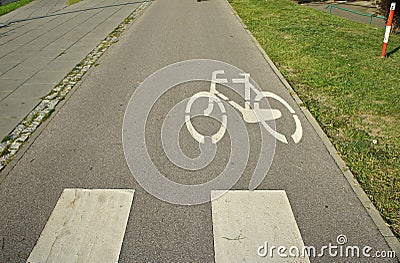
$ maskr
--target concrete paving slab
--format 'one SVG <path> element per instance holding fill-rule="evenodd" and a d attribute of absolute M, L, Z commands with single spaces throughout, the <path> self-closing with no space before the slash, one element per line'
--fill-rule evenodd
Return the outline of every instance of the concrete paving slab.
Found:
<path fill-rule="evenodd" d="M 38 71 L 39 70 L 46 65 L 56 57 L 59 55 L 59 51 L 53 50 L 49 51 L 38 51 L 32 54 L 33 56 L 30 57 L 26 60 L 17 66 L 25 66 L 29 67 L 34 68 Z"/>
<path fill-rule="evenodd" d="M 91 18 L 83 17 L 82 17 L 78 15 L 78 16 L 71 19 L 53 29 L 53 30 L 57 30 L 61 32 L 63 32 L 63 36 L 60 37 L 65 37 L 66 33 L 70 32 L 75 31 L 85 32 L 86 28 L 81 28 L 81 26 L 84 26 L 86 21 Z"/>
<path fill-rule="evenodd" d="M 34 38 L 35 37 L 29 34 L 33 34 L 35 32 L 21 32 L 21 35 L 15 33 L 20 31 L 13 31 L 5 34 L 4 33 L 4 37 L 0 38 L 1 42 L 0 41 L 2 48 L 8 46 L 14 47 L 15 50 L 15 45 L 17 45 L 22 46 L 26 44 Z M 33 31 L 35 30 L 30 30 Z"/>
<path fill-rule="evenodd" d="M 110 23 L 112 22 L 105 20 L 107 21 L 105 21 L 95 29 L 95 31 L 100 33 L 101 32 L 110 32 L 119 24 L 117 23 Z"/>
<path fill-rule="evenodd" d="M 52 29 L 51 31 L 47 32 L 41 36 L 41 39 L 48 39 L 48 42 L 51 42 L 63 37 L 64 37 L 65 33 L 69 31 L 75 30 L 76 26 L 80 26 L 75 23 L 70 24 L 66 23 L 62 24 L 68 27 L 67 29 L 63 29 L 58 26 Z"/>
<path fill-rule="evenodd" d="M 44 96 L 48 94 L 50 90 L 54 87 L 54 83 L 45 83 L 41 84 L 37 83 L 29 83 L 29 80 L 28 82 L 22 85 L 14 91 L 11 94 L 13 98 L 19 98 L 22 100 L 21 101 L 33 99 L 39 99 Z"/>
<path fill-rule="evenodd" d="M 60 38 L 48 44 L 43 50 L 60 50 L 64 51 L 64 50 L 69 48 L 72 44 L 76 42 L 75 40 L 63 38 Z"/>
<path fill-rule="evenodd" d="M 59 56 L 64 50 L 62 49 L 48 49 L 44 48 L 46 49 L 41 49 L 40 51 L 36 52 L 34 56 L 30 58 L 31 60 L 40 59 L 44 59 L 48 61 L 50 61 Z"/>
<path fill-rule="evenodd" d="M 0 58 L 10 53 L 10 52 L 14 52 L 16 48 L 16 45 L 14 45 L 11 43 L 6 43 L 8 44 L 1 45 L 0 48 Z M 21 45 L 17 45 L 17 46 L 21 46 L 22 47 Z M 0 38 L 1 40 L 1 36 Z"/>
<path fill-rule="evenodd" d="M 21 121 L 21 117 L 1 117 L 0 115 L 0 141 L 6 136 L 8 135 L 10 130 L 14 129 L 19 123 Z"/>
<path fill-rule="evenodd" d="M 78 64 L 86 55 L 87 55 L 90 50 L 88 49 L 91 47 L 86 47 L 86 50 L 82 50 L 66 51 L 61 55 L 58 58 L 65 61 L 69 61 L 74 60 L 72 61 L 77 61 Z"/>
<path fill-rule="evenodd" d="M 0 91 L 0 101 L 7 97 L 10 93 L 11 92 L 4 91 Z"/>
<path fill-rule="evenodd" d="M 102 9 L 109 6 L 122 1 L 114 0 L 109 1 L 105 0 L 101 0 L 103 1 L 99 1 L 96 3 L 93 1 L 82 1 L 78 3 L 73 5 L 70 10 L 79 11 L 84 11 L 88 9 L 94 9 L 99 10 L 97 9 Z"/>
<path fill-rule="evenodd" d="M 76 54 L 83 53 L 84 55 L 85 56 L 97 46 L 97 44 L 95 45 L 89 45 L 91 44 L 85 45 L 83 44 L 79 46 L 73 46 L 66 52 L 67 54 L 72 53 Z"/>
<path fill-rule="evenodd" d="M 91 20 L 83 22 L 80 26 L 75 27 L 71 32 L 77 32 L 84 33 L 79 37 L 83 37 L 86 34 L 91 31 L 101 22 L 95 21 L 89 21 Z M 104 21 L 104 18 L 101 20 Z"/>
<path fill-rule="evenodd" d="M 67 73 L 64 71 L 41 71 L 39 72 L 26 81 L 26 83 L 31 84 L 53 84 L 53 86 L 57 84 L 65 77 Z M 47 90 L 50 91 L 50 90 L 51 89 Z"/>
<path fill-rule="evenodd" d="M 1 74 L 1 78 L 6 79 L 27 79 L 31 77 L 43 67 L 49 63 L 52 59 L 53 58 L 44 57 L 40 55 L 39 55 L 27 59 L 2 75 Z"/>
<path fill-rule="evenodd" d="M 35 69 L 31 67 L 20 66 L 21 64 L 3 74 L 0 78 L 5 79 L 19 79 L 24 80 L 28 79 L 34 75 L 37 69 Z"/>
<path fill-rule="evenodd" d="M 108 16 L 113 15 L 112 13 L 108 13 L 107 10 L 103 9 L 104 10 L 100 9 L 99 10 L 95 10 L 97 11 L 90 17 L 84 20 L 81 25 L 87 27 L 94 27 L 98 25 L 104 21 Z"/>
<path fill-rule="evenodd" d="M 60 11 L 66 7 L 67 7 L 66 2 L 67 1 L 56 1 L 53 5 L 49 10 L 49 13 L 52 14 Z"/>
<path fill-rule="evenodd" d="M 77 64 L 75 61 L 71 60 L 69 61 L 65 60 L 61 60 L 57 58 L 58 59 L 56 59 L 52 61 L 42 69 L 43 71 L 52 72 L 54 71 L 65 72 L 66 68 L 69 71 L 73 69 L 76 65 Z"/>
<path fill-rule="evenodd" d="M 26 80 L 16 79 L 1 79 L 0 77 L 0 92 L 9 92 L 13 91 L 21 85 Z"/>
<path fill-rule="evenodd" d="M 75 22 L 75 17 L 71 16 L 71 18 L 67 19 L 64 18 L 65 21 L 63 23 L 54 25 L 51 28 L 48 32 L 52 33 L 51 34 L 55 33 L 55 31 L 58 31 L 63 33 L 63 35 L 68 32 L 80 25 Z M 50 32 L 51 31 L 53 32 Z"/>
<path fill-rule="evenodd" d="M 48 46 L 48 42 L 49 40 L 51 42 L 55 40 L 56 39 L 48 39 L 48 41 L 42 41 L 44 42 L 40 41 L 32 41 L 25 44 L 25 46 L 29 48 L 29 49 L 36 50 L 40 50 L 46 46 L 47 44 Z"/>
<path fill-rule="evenodd" d="M 2 28 L 4 32 L 12 32 L 12 33 L 17 35 L 22 36 L 29 33 L 29 32 L 34 31 L 40 29 L 38 26 L 38 21 L 40 21 L 43 25 L 47 22 L 51 21 L 51 19 L 44 19 L 46 18 L 39 20 L 29 20 L 11 21 L 11 22 L 7 27 L 3 28 Z M 33 24 L 32 21 L 36 21 Z"/>
<path fill-rule="evenodd" d="M 88 34 L 85 37 L 85 39 L 91 39 L 89 40 L 93 39 L 98 41 L 99 44 L 102 40 L 104 40 L 108 35 L 108 33 L 104 32 L 92 32 Z"/>
<path fill-rule="evenodd" d="M 62 37 L 65 38 L 71 39 L 78 40 L 90 32 L 92 30 L 84 29 L 79 29 L 75 30 L 72 30 L 64 34 Z"/>
<path fill-rule="evenodd" d="M 0 46 L 2 46 L 6 47 L 6 44 L 13 40 L 16 36 L 12 34 L 5 33 L 0 31 Z M 11 44 L 10 47 L 12 47 Z"/>
<path fill-rule="evenodd" d="M 11 54 L 17 55 L 32 56 L 38 51 L 41 49 L 39 49 L 25 45 L 25 44 L 20 45 L 15 43 L 9 43 L 9 45 L 13 45 L 14 47 L 14 49 Z"/>
<path fill-rule="evenodd" d="M 12 52 L 7 54 L 2 57 L 1 56 L 1 61 L 13 62 L 20 63 L 29 58 L 29 57 L 33 55 L 32 53 L 24 53 Z"/>
<path fill-rule="evenodd" d="M 0 109 L 1 107 L 0 116 L 2 118 L 19 118 L 19 121 L 27 115 L 27 111 L 29 113 L 40 101 L 40 99 L 28 98 L 22 98 L 14 96 L 12 94 L 0 102 Z"/>
<path fill-rule="evenodd" d="M 107 37 L 108 33 L 104 31 L 103 33 L 103 31 L 93 30 L 93 31 L 89 33 L 84 37 L 87 39 L 95 39 L 99 40 L 99 42 Z"/>
<path fill-rule="evenodd" d="M 58 27 L 62 26 L 69 20 L 73 19 L 73 15 L 69 16 L 66 16 L 59 19 L 51 19 L 53 20 L 48 19 L 44 20 L 40 19 L 36 20 L 32 20 L 30 24 L 21 28 L 17 28 L 13 31 L 17 32 L 14 34 L 19 37 L 13 41 L 21 43 L 26 44 L 33 40 L 38 39 L 47 34 L 62 34 L 68 28 L 57 30 Z M 46 20 L 50 20 L 47 23 Z M 69 26 L 69 31 L 71 29 Z"/>
<path fill-rule="evenodd" d="M 106 20 L 111 21 L 112 21 L 116 19 L 123 19 L 128 16 L 131 11 L 130 9 L 126 8 L 125 9 L 123 5 L 122 7 L 118 9 L 116 13 L 112 16 L 111 16 Z"/>
<path fill-rule="evenodd" d="M 100 41 L 97 39 L 93 39 L 84 37 L 82 38 L 70 47 L 67 51 L 72 51 L 79 50 L 82 48 L 86 50 L 88 50 L 88 48 L 92 48 L 89 51 L 98 45 Z"/>
<path fill-rule="evenodd" d="M 18 65 L 18 62 L 14 62 L 16 61 L 12 62 L 6 62 L 0 63 L 0 75 L 1 75 L 13 68 L 17 65 Z"/>

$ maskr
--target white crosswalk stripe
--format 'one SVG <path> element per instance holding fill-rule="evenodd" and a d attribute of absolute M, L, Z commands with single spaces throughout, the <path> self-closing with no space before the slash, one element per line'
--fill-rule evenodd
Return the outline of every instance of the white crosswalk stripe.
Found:
<path fill-rule="evenodd" d="M 92 190 L 84 189 L 65 189 L 58 201 L 48 221 L 27 261 L 30 262 L 118 262 L 119 255 L 131 206 L 133 200 L 134 190 L 116 189 L 96 189 Z"/>
<path fill-rule="evenodd" d="M 280 258 L 276 249 L 272 251 L 276 255 L 272 254 L 270 250 L 272 246 L 289 248 L 294 247 L 301 249 L 304 245 L 285 191 L 260 190 L 258 191 L 229 191 L 224 195 L 218 199 L 212 201 L 212 209 L 215 255 L 216 262 L 276 262 L 284 260 L 286 258 Z M 309 258 L 293 258 L 292 256 L 291 261 L 300 262 L 309 262 Z M 216 196 L 220 195 L 220 191 L 214 191 L 212 194 Z M 284 256 L 288 254 L 288 250 L 279 252 Z"/>

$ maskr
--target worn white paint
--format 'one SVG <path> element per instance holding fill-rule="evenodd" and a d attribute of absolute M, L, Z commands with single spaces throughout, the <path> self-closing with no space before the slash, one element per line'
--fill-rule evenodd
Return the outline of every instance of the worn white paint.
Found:
<path fill-rule="evenodd" d="M 309 257 L 287 258 L 280 258 L 276 253 L 272 258 L 269 254 L 263 257 L 258 254 L 266 252 L 261 247 L 267 242 L 269 247 L 274 246 L 284 246 L 288 248 L 296 245 L 300 250 L 304 245 L 303 241 L 288 200 L 285 191 L 262 190 L 252 191 L 240 191 L 230 190 L 218 199 L 212 201 L 212 214 L 214 238 L 215 257 L 216 263 L 225 262 L 309 262 Z M 221 194 L 221 191 L 213 191 L 211 196 L 217 196 Z"/>
<path fill-rule="evenodd" d="M 127 222 L 129 215 L 134 194 L 134 190 L 116 189 L 109 190 L 99 189 L 65 189 L 61 195 L 49 219 L 27 261 L 30 262 L 117 262 L 118 260 Z"/>

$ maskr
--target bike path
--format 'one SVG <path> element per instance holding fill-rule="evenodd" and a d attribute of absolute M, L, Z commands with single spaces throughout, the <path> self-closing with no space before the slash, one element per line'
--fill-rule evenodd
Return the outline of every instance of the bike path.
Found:
<path fill-rule="evenodd" d="M 349 244 L 362 247 L 367 245 L 382 251 L 390 250 L 385 240 L 332 157 L 318 134 L 232 12 L 227 2 L 210 0 L 198 3 L 194 1 L 171 0 L 153 2 L 141 17 L 123 34 L 118 43 L 105 53 L 97 67 L 93 68 L 39 132 L 20 159 L 15 161 L 6 178 L 0 186 L 1 213 L 0 222 L 0 238 L 3 242 L 0 261 L 11 262 L 23 261 L 28 258 L 64 189 L 70 188 L 119 189 L 133 189 L 135 192 L 119 256 L 119 262 L 168 261 L 216 261 L 223 240 L 235 242 L 233 247 L 240 253 L 242 242 L 253 239 L 249 234 L 242 240 L 239 232 L 226 237 L 215 215 L 223 211 L 224 206 L 209 203 L 193 206 L 173 205 L 159 200 L 142 189 L 128 169 L 123 150 L 121 132 L 125 110 L 133 92 L 147 76 L 172 63 L 190 59 L 203 58 L 223 61 L 239 67 L 250 74 L 263 90 L 275 93 L 289 103 L 298 114 L 303 128 L 303 137 L 299 143 L 276 143 L 275 156 L 267 175 L 257 190 L 285 190 L 303 244 L 320 248 L 336 241 L 338 235 L 345 235 Z M 224 137 L 218 147 L 219 154 L 210 165 L 194 174 L 179 169 L 170 164 L 160 149 L 161 145 L 159 131 L 166 113 L 179 101 L 209 87 L 209 83 L 190 83 L 166 93 L 155 107 L 147 120 L 146 142 L 152 160 L 161 171 L 175 180 L 189 184 L 207 181 L 226 166 L 231 146 L 228 136 Z M 242 177 L 232 190 L 246 190 L 252 173 L 256 166 L 261 144 L 260 129 L 257 125 L 246 124 L 250 135 L 250 157 Z M 238 205 L 229 210 L 226 223 L 230 225 L 230 218 L 237 219 L 234 212 L 250 216 L 269 204 L 268 199 L 260 198 L 251 201 L 239 197 Z M 271 105 L 280 109 L 284 117 L 276 122 L 277 129 L 289 135 L 294 131 L 293 123 L 287 112 L 279 104 Z M 182 145 L 190 155 L 196 155 L 195 143 L 188 132 L 182 131 Z M 267 241 L 276 240 L 262 226 L 269 222 L 262 222 L 257 235 Z M 257 231 L 254 225 L 238 224 L 246 234 Z M 326 256 L 322 258 L 310 258 L 310 262 L 325 262 L 334 260 Z M 215 129 L 215 122 L 205 122 L 203 127 L 206 131 Z M 252 262 L 265 260 L 256 255 L 258 248 L 254 246 Z M 371 262 L 370 258 L 363 258 L 346 260 L 361 262 Z M 224 238 L 218 239 L 216 230 L 221 230 Z M 396 263 L 396 259 L 373 260 Z M 137 167 L 144 172 L 148 167 Z M 281 227 L 278 221 L 276 227 Z"/>

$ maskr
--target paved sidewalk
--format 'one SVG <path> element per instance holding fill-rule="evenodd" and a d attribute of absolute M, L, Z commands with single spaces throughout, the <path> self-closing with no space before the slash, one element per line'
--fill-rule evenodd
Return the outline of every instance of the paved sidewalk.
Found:
<path fill-rule="evenodd" d="M 139 5 L 139 1 L 119 0 L 86 0 L 71 6 L 66 6 L 66 0 L 34 0 L 33 2 L 0 18 L 0 24 L 9 24 L 9 26 L 0 28 L 0 139 L 5 136 L 40 102 L 40 98 L 44 96 L 77 64 L 102 40 Z"/>

